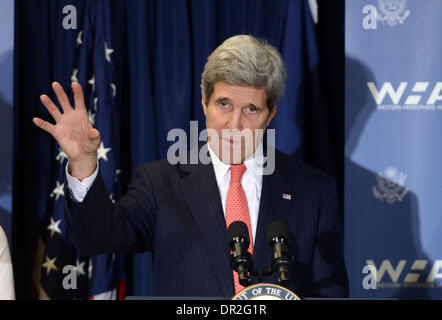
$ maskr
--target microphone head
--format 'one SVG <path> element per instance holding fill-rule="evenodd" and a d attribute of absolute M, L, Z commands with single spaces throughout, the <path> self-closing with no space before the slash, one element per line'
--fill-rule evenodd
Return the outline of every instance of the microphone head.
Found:
<path fill-rule="evenodd" d="M 278 220 L 279 221 L 274 221 L 268 225 L 267 230 L 267 240 L 270 245 L 272 245 L 273 239 L 273 238 L 277 237 L 282 238 L 286 241 L 288 242 L 289 240 L 289 236 L 288 231 L 286 226 L 283 222 Z"/>
<path fill-rule="evenodd" d="M 248 248 L 250 242 L 248 228 L 246 224 L 244 222 L 240 221 L 236 221 L 232 223 L 231 223 L 228 228 L 228 238 L 229 244 L 232 243 L 232 240 L 237 237 L 240 237 L 244 239 Z"/>

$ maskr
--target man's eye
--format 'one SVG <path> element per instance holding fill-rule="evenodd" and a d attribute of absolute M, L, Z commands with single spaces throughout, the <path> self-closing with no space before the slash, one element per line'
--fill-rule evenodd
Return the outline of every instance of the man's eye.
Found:
<path fill-rule="evenodd" d="M 251 107 L 248 107 L 248 112 L 253 113 L 257 112 L 259 110 L 255 107 L 253 106 L 249 106 Z"/>
<path fill-rule="evenodd" d="M 219 105 L 224 108 L 228 107 L 228 103 L 223 101 L 222 101 L 218 103 L 220 104 Z"/>

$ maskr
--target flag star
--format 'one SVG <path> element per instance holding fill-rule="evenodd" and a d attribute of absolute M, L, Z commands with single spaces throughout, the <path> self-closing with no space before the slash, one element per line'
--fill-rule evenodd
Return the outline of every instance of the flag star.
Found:
<path fill-rule="evenodd" d="M 110 56 L 114 51 L 114 49 L 112 49 L 108 48 L 107 43 L 108 42 L 104 42 L 105 50 L 105 58 L 107 62 L 111 62 L 111 60 Z"/>
<path fill-rule="evenodd" d="M 56 202 L 60 196 L 64 196 L 64 192 L 63 187 L 64 189 L 64 183 L 60 184 L 57 180 L 56 182 L 56 186 L 50 195 L 50 197 L 55 197 Z"/>
<path fill-rule="evenodd" d="M 58 270 L 58 269 L 55 264 L 56 258 L 50 259 L 46 254 L 46 260 L 42 265 L 43 268 L 46 268 L 46 275 L 49 275 L 50 271 L 53 270 Z"/>
<path fill-rule="evenodd" d="M 78 68 L 74 68 L 72 71 L 71 80 L 71 82 L 79 82 L 78 78 L 77 77 L 79 69 Z"/>
<path fill-rule="evenodd" d="M 117 89 L 115 84 L 113 83 L 111 83 L 112 92 L 112 96 L 115 97 L 116 95 L 116 91 Z"/>
<path fill-rule="evenodd" d="M 111 151 L 111 148 L 105 148 L 103 142 L 101 142 L 99 147 L 97 151 L 98 160 L 103 159 L 108 162 L 107 153 Z"/>
<path fill-rule="evenodd" d="M 94 73 L 92 77 L 88 82 L 92 87 L 93 92 L 95 92 L 95 76 Z"/>
<path fill-rule="evenodd" d="M 65 159 L 68 159 L 67 155 L 64 152 L 61 148 L 59 148 L 59 152 L 57 156 L 56 155 L 56 160 L 61 164 L 63 163 Z"/>
<path fill-rule="evenodd" d="M 94 110 L 96 113 L 98 106 L 98 101 L 99 101 L 98 97 L 95 97 L 93 101 L 94 106 Z"/>
<path fill-rule="evenodd" d="M 122 170 L 120 169 L 116 169 L 115 172 L 115 176 L 114 180 L 117 184 L 119 176 L 121 174 Z"/>
<path fill-rule="evenodd" d="M 93 126 L 94 124 L 95 126 L 95 118 L 96 114 L 91 112 L 91 110 L 89 110 L 88 113 L 89 120 Z"/>
<path fill-rule="evenodd" d="M 86 275 L 85 270 L 84 272 L 84 267 L 85 261 L 81 262 L 77 259 L 76 260 L 76 267 L 75 265 L 74 269 L 78 274 L 82 275 Z"/>
<path fill-rule="evenodd" d="M 113 199 L 113 195 L 112 192 L 109 196 L 109 198 L 115 205 L 115 200 Z"/>
<path fill-rule="evenodd" d="M 88 272 L 88 278 L 90 279 L 92 278 L 93 266 L 92 261 L 93 260 L 89 259 Z"/>
<path fill-rule="evenodd" d="M 47 230 L 50 230 L 51 234 L 50 232 L 51 239 L 55 233 L 61 234 L 62 233 L 59 227 L 60 221 L 61 223 L 61 219 L 56 221 L 51 217 L 51 221 L 49 227 L 48 225 Z"/>
<path fill-rule="evenodd" d="M 76 43 L 77 47 L 82 44 L 82 39 L 83 31 L 80 31 L 77 38 Z"/>

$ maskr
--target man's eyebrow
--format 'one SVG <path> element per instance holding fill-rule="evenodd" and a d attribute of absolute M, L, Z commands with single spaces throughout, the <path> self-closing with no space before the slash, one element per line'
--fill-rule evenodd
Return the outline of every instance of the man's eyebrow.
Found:
<path fill-rule="evenodd" d="M 219 97 L 214 101 L 218 102 L 227 101 L 231 101 L 231 99 L 226 97 Z"/>
<path fill-rule="evenodd" d="M 222 102 L 227 101 L 231 102 L 231 99 L 227 97 L 220 97 L 216 98 L 215 102 Z M 263 107 L 258 106 L 255 104 L 251 102 L 244 104 L 245 107 L 254 107 L 258 109 L 263 109 Z"/>

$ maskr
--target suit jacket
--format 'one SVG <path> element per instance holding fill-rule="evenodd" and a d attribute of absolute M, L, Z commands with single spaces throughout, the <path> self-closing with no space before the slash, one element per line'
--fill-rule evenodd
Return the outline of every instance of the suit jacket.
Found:
<path fill-rule="evenodd" d="M 233 297 L 234 287 L 227 236 L 227 230 L 218 188 L 212 164 L 180 164 L 172 165 L 165 159 L 141 165 L 134 170 L 131 182 L 125 195 L 115 204 L 110 200 L 102 178 L 99 174 L 81 204 L 66 196 L 66 220 L 74 242 L 82 255 L 119 252 L 130 253 L 152 250 L 154 275 L 153 296 L 184 296 Z M 280 220 L 286 223 L 290 235 L 291 249 L 294 261 L 291 272 L 292 283 L 287 287 L 302 297 L 320 296 L 331 297 L 345 297 L 348 293 L 347 275 L 343 255 L 343 236 L 341 218 L 337 210 L 336 187 L 333 178 L 276 150 L 275 170 L 273 174 L 263 176 L 263 181 L 253 258 L 255 268 L 260 271 L 271 262 L 272 251 L 266 240 L 266 228 L 272 221 Z M 277 283 L 277 274 L 263 278 L 263 282 Z M 281 196 L 285 193 L 291 195 L 291 199 Z M 259 280 L 252 276 L 252 283 Z"/>

